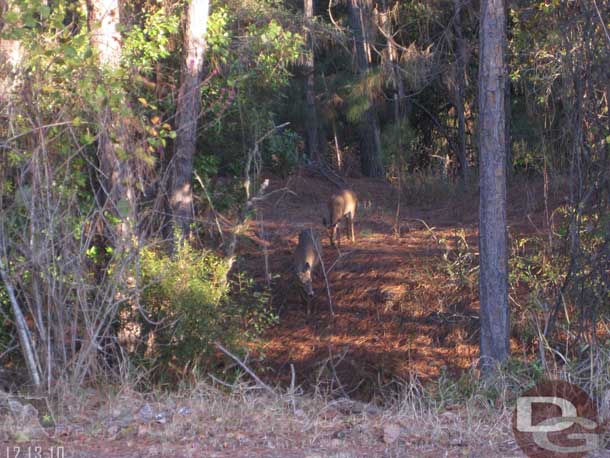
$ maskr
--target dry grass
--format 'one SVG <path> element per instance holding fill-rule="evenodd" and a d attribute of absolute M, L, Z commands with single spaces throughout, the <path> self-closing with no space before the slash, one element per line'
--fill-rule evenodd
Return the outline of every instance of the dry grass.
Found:
<path fill-rule="evenodd" d="M 487 408 L 475 399 L 461 405 L 442 409 L 416 380 L 403 386 L 402 395 L 383 408 L 342 398 L 330 400 L 321 396 L 296 394 L 288 392 L 274 396 L 243 384 L 236 385 L 229 393 L 203 383 L 172 393 L 136 393 L 127 388 L 113 394 L 102 394 L 98 391 L 65 394 L 61 401 L 61 413 L 55 417 L 56 425 L 42 432 L 30 431 L 31 438 L 23 434 L 23 426 L 16 417 L 4 412 L 0 438 L 0 445 L 35 444 L 40 446 L 63 445 L 69 456 L 128 457 L 134 456 L 279 457 L 354 457 L 519 456 L 510 429 L 510 412 L 505 408 Z"/>

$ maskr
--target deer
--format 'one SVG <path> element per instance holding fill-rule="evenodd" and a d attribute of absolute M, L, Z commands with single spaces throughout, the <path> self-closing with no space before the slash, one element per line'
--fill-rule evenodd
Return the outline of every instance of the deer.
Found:
<path fill-rule="evenodd" d="M 321 246 L 318 235 L 311 229 L 306 229 L 299 233 L 299 241 L 294 253 L 294 272 L 300 286 L 300 290 L 302 297 L 307 302 L 307 314 L 309 317 L 310 311 L 310 305 L 311 299 L 314 295 L 312 284 L 312 272 L 319 262 L 319 258 L 321 255 Z"/>
<path fill-rule="evenodd" d="M 337 233 L 339 223 L 344 219 L 348 220 L 346 230 L 347 236 L 351 238 L 352 243 L 355 243 L 354 224 L 354 220 L 357 203 L 357 197 L 353 190 L 348 189 L 344 189 L 330 196 L 327 205 L 328 205 L 329 219 L 323 218 L 323 223 L 327 230 L 330 240 L 331 246 L 335 247 L 335 238 L 339 242 L 340 233 Z"/>

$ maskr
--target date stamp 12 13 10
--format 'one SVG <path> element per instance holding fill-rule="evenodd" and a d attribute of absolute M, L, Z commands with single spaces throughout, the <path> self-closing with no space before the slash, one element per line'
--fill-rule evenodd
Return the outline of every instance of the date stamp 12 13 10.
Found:
<path fill-rule="evenodd" d="M 8 446 L 4 447 L 4 450 L 0 449 L 5 453 L 0 453 L 0 458 L 66 458 L 65 450 L 63 446 L 46 446 L 24 445 L 16 445 L 14 446 Z"/>

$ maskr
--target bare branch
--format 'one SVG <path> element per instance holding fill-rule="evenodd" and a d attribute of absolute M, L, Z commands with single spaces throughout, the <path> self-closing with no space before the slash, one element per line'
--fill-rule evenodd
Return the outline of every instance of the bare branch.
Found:
<path fill-rule="evenodd" d="M 266 384 L 249 368 L 239 358 L 233 354 L 218 342 L 215 342 L 215 345 L 219 350 L 232 359 L 244 370 L 252 377 L 259 386 L 267 391 L 274 396 L 277 396 L 277 393 L 270 387 Z"/>

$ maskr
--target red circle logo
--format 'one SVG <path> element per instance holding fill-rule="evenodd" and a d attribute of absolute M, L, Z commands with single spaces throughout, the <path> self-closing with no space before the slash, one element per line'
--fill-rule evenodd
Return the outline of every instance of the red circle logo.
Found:
<path fill-rule="evenodd" d="M 586 456 L 589 452 L 599 449 L 601 426 L 599 421 L 595 404 L 585 391 L 575 385 L 562 381 L 544 381 L 523 393 L 518 399 L 513 416 L 512 426 L 516 441 L 526 455 L 531 458 L 580 458 Z"/>

